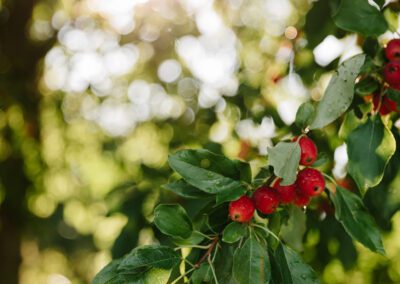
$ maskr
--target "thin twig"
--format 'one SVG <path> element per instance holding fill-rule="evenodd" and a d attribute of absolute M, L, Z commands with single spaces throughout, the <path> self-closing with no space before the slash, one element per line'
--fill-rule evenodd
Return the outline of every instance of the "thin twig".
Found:
<path fill-rule="evenodd" d="M 207 259 L 208 255 L 210 255 L 215 247 L 218 243 L 218 236 L 216 236 L 213 240 L 213 241 L 209 246 L 208 250 L 206 252 L 194 266 L 195 267 L 197 268 L 200 267 L 201 263 L 205 261 Z"/>

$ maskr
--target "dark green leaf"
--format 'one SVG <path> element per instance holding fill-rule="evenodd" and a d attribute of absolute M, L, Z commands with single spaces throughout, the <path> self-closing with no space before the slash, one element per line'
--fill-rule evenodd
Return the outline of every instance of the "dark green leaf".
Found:
<path fill-rule="evenodd" d="M 348 166 L 348 170 L 350 174 L 356 182 L 362 194 L 364 194 L 368 188 L 375 186 L 380 182 L 383 176 L 386 165 L 394 153 L 396 148 L 396 142 L 390 130 L 384 125 L 379 116 L 374 116 L 376 117 L 369 118 L 364 124 L 360 125 L 348 136 L 347 143 L 347 151 L 349 159 Z"/>
<path fill-rule="evenodd" d="M 361 96 L 365 96 L 370 95 L 379 89 L 380 85 L 381 84 L 374 79 L 370 77 L 368 77 L 358 82 L 355 86 L 355 93 Z"/>
<path fill-rule="evenodd" d="M 332 16 L 335 23 L 338 27 L 347 31 L 356 32 L 363 34 L 365 36 L 378 36 L 385 32 L 388 28 L 388 25 L 382 13 L 375 7 L 369 4 L 367 0 L 341 0 L 339 5 L 335 11 L 334 11 Z"/>
<path fill-rule="evenodd" d="M 304 235 L 306 231 L 306 225 L 307 217 L 305 213 L 299 208 L 293 205 L 288 208 L 289 218 L 281 227 L 280 233 L 280 237 L 289 245 L 294 248 L 298 250 L 303 250 L 303 241 Z"/>
<path fill-rule="evenodd" d="M 306 102 L 302 104 L 297 111 L 295 120 L 295 124 L 299 127 L 301 128 L 305 128 L 310 125 L 314 118 L 315 114 L 315 109 L 312 103 L 308 102 Z"/>
<path fill-rule="evenodd" d="M 212 277 L 212 272 L 209 263 L 205 262 L 201 264 L 199 268 L 194 271 L 190 278 L 192 284 L 198 284 L 207 283 L 211 281 Z"/>
<path fill-rule="evenodd" d="M 251 183 L 252 181 L 252 174 L 250 164 L 246 162 L 238 160 L 236 160 L 232 161 L 236 164 L 236 168 L 238 169 L 240 174 L 240 178 L 239 179 L 248 183 Z"/>
<path fill-rule="evenodd" d="M 379 230 L 376 226 L 375 222 L 368 213 L 361 199 L 355 194 L 338 186 L 337 187 L 336 193 L 330 193 L 330 197 L 335 207 L 335 216 L 338 221 L 341 222 L 348 234 L 354 239 L 358 241 L 371 250 L 379 253 L 384 254 L 384 250 Z"/>
<path fill-rule="evenodd" d="M 177 172 L 190 184 L 207 193 L 221 195 L 217 197 L 219 202 L 234 200 L 244 194 L 247 189 L 238 181 L 243 174 L 239 168 L 239 164 L 223 156 L 217 155 L 205 150 L 183 150 L 169 156 L 169 165 Z"/>
<path fill-rule="evenodd" d="M 360 69 L 363 65 L 365 59 L 365 55 L 361 54 L 352 57 L 341 64 L 336 72 L 332 77 L 322 99 L 317 105 L 315 118 L 310 127 L 312 129 L 322 128 L 324 127 L 338 118 L 347 110 L 353 100 L 354 90 L 354 82 L 359 73 Z"/>
<path fill-rule="evenodd" d="M 287 142 L 279 142 L 277 145 L 271 148 L 268 148 L 268 161 L 269 165 L 273 167 L 275 175 L 282 178 L 281 185 L 289 185 L 294 183 L 296 179 L 296 175 L 300 159 L 300 155 L 301 151 L 299 144 L 296 142 L 291 143 Z"/>
<path fill-rule="evenodd" d="M 152 268 L 171 269 L 181 261 L 180 254 L 176 251 L 169 247 L 158 245 L 150 245 L 146 246 L 138 247 L 131 251 L 127 256 L 123 258 L 118 267 L 118 271 L 123 271 L 128 272 L 136 270 L 143 268 Z"/>
<path fill-rule="evenodd" d="M 227 243 L 234 243 L 240 240 L 240 238 L 244 237 L 246 233 L 246 226 L 240 223 L 234 222 L 233 222 L 228 225 L 225 228 L 223 232 L 223 235 L 222 240 Z"/>
<path fill-rule="evenodd" d="M 240 249 L 239 247 L 235 252 L 233 260 L 233 277 L 239 284 L 268 283 L 271 275 L 270 266 L 269 260 L 267 252 L 266 247 L 258 242 L 254 236 L 249 237 Z"/>
<path fill-rule="evenodd" d="M 185 198 L 192 199 L 205 198 L 210 197 L 210 195 L 185 182 L 184 180 L 179 180 L 162 186 L 164 187 L 164 188 L 173 192 Z"/>
<path fill-rule="evenodd" d="M 174 237 L 180 237 L 184 239 L 190 237 L 192 233 L 192 224 L 185 210 L 179 205 L 175 204 L 171 205 L 167 204 L 161 204 L 156 207 L 154 213 L 154 222 L 160 231 L 165 234 Z"/>
<path fill-rule="evenodd" d="M 96 275 L 92 280 L 92 284 L 121 284 L 125 283 L 130 284 L 144 284 L 144 277 L 146 270 L 131 271 L 130 273 L 118 272 L 118 268 L 123 259 L 114 260 L 107 265 L 98 273 Z"/>
<path fill-rule="evenodd" d="M 286 246 L 281 243 L 275 251 L 274 256 L 274 260 L 277 265 L 276 270 L 278 275 L 273 275 L 274 279 L 278 277 L 280 284 L 305 284 L 320 283 L 315 273 L 311 267 L 303 262 L 300 256 L 293 250 Z"/>
<path fill-rule="evenodd" d="M 270 167 L 262 167 L 254 179 L 253 184 L 256 187 L 260 186 L 266 183 L 268 179 L 272 176 L 272 171 L 268 168 Z"/>

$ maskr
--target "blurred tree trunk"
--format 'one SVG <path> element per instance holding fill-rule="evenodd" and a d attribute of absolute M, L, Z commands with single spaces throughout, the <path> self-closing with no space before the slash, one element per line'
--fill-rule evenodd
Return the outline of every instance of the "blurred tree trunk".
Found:
<path fill-rule="evenodd" d="M 35 1 L 31 0 L 5 0 L 0 10 L 0 109 L 6 113 L 12 107 L 16 105 L 22 110 L 23 120 L 23 127 L 19 135 L 33 139 L 40 144 L 39 112 L 40 96 L 37 87 L 37 66 L 39 61 L 48 49 L 49 43 L 43 44 L 36 44 L 29 40 L 28 33 L 28 27 Z M 5 190 L 5 198 L 0 207 L 0 277 L 2 283 L 15 284 L 19 282 L 18 275 L 21 262 L 20 250 L 21 236 L 28 217 L 28 212 L 26 208 L 26 199 L 27 191 L 33 187 L 24 170 L 24 156 L 21 149 L 21 143 L 16 143 L 15 131 L 9 122 L 2 131 L 1 135 L 11 147 L 11 151 L 5 160 L 0 161 L 0 181 Z"/>

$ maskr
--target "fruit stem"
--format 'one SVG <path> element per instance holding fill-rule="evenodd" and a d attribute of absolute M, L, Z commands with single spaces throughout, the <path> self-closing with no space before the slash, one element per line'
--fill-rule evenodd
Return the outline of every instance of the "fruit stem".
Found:
<path fill-rule="evenodd" d="M 336 189 L 337 183 L 334 178 L 333 178 L 327 174 L 326 174 L 322 172 L 323 176 L 329 180 L 335 187 Z M 335 190 L 330 189 L 330 188 L 326 186 L 326 188 L 328 188 L 328 190 L 334 193 L 335 193 Z"/>

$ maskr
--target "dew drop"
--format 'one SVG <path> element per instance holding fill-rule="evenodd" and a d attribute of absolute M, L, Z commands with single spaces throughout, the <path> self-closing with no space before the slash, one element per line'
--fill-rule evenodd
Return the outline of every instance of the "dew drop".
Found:
<path fill-rule="evenodd" d="M 305 214 L 307 210 L 307 206 L 304 206 L 301 208 L 303 213 Z"/>
<path fill-rule="evenodd" d="M 302 274 L 301 277 L 304 281 L 307 277 L 305 274 Z"/>

